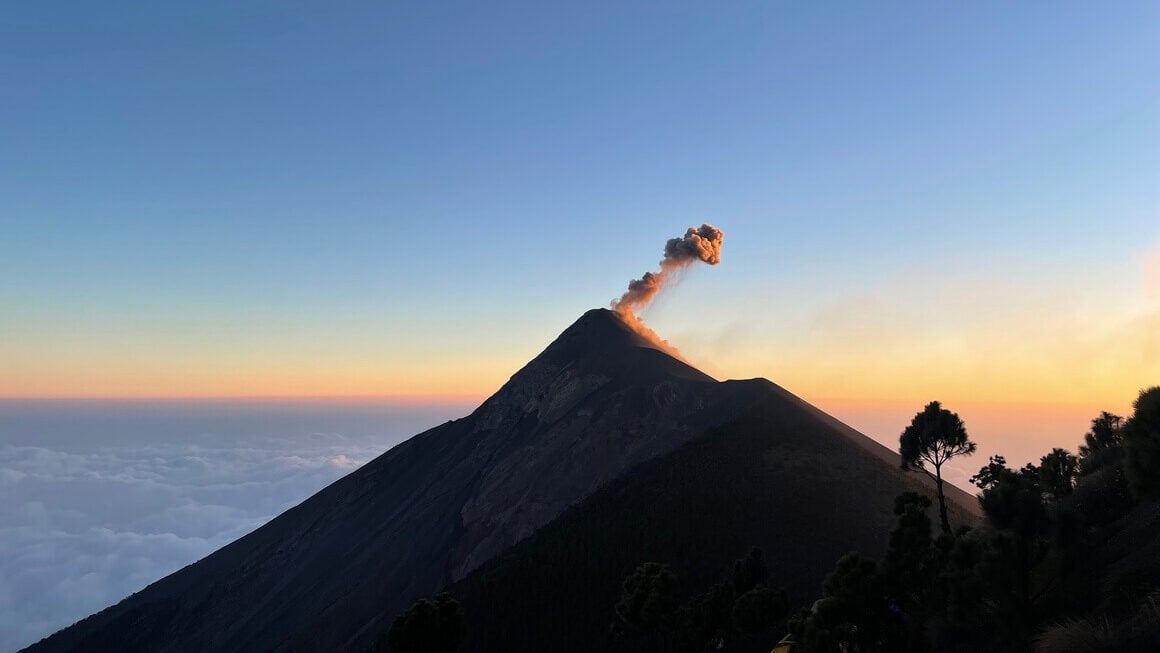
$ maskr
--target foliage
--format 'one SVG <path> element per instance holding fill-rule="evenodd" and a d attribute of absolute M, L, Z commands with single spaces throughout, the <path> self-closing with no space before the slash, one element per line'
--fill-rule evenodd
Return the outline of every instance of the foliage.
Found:
<path fill-rule="evenodd" d="M 616 614 L 624 622 L 647 632 L 655 633 L 664 628 L 669 627 L 680 603 L 676 577 L 667 565 L 649 561 L 640 566 L 624 580 L 621 598 L 615 607 Z"/>
<path fill-rule="evenodd" d="M 995 527 L 1006 530 L 1014 530 L 1022 535 L 1032 537 L 1042 533 L 1046 529 L 1047 512 L 1043 502 L 1044 492 L 1040 482 L 1040 470 L 1030 464 L 1017 471 L 1006 467 L 1002 456 L 995 456 L 971 480 L 983 490 L 979 498 L 984 514 Z"/>
<path fill-rule="evenodd" d="M 1160 386 L 1142 391 L 1134 403 L 1134 413 L 1124 427 L 1125 471 L 1132 491 L 1135 496 L 1148 499 L 1160 498 Z"/>
<path fill-rule="evenodd" d="M 1078 458 L 1062 448 L 1054 448 L 1050 453 L 1042 457 L 1038 469 L 1038 481 L 1041 488 L 1050 498 L 1055 499 L 1070 495 L 1073 490 L 1078 468 Z"/>
<path fill-rule="evenodd" d="M 951 534 L 951 528 L 948 517 L 941 473 L 942 465 L 954 457 L 972 455 L 976 449 L 975 443 L 969 440 L 964 424 L 957 414 L 942 408 L 938 401 L 932 401 L 912 419 L 911 423 L 900 436 L 900 448 L 902 469 L 918 469 L 924 471 L 936 481 L 940 512 L 940 521 L 944 533 Z M 928 464 L 934 469 L 933 473 L 926 468 Z"/>
<path fill-rule="evenodd" d="M 759 585 L 765 585 L 769 578 L 769 570 L 763 558 L 763 551 L 759 548 L 753 547 L 747 556 L 739 560 L 734 564 L 733 581 L 733 591 L 739 595 L 747 592 Z"/>
<path fill-rule="evenodd" d="M 1118 460 L 1121 449 L 1124 421 L 1122 417 L 1105 411 L 1093 419 L 1090 431 L 1084 435 L 1084 444 L 1079 446 L 1079 474 L 1084 475 L 1089 474 L 1110 463 Z"/>
<path fill-rule="evenodd" d="M 917 613 L 937 599 L 939 566 L 938 552 L 935 548 L 931 533 L 931 522 L 926 512 L 931 506 L 931 499 L 913 492 L 907 492 L 896 497 L 894 512 L 898 517 L 897 526 L 891 534 L 889 548 L 881 566 L 893 602 L 908 613 Z"/>
<path fill-rule="evenodd" d="M 1078 457 L 1055 447 L 1035 464 L 1012 469 L 1001 455 L 993 456 L 970 480 L 981 490 L 979 500 L 986 520 L 978 526 L 933 539 L 928 511 L 931 501 L 917 493 L 904 493 L 894 500 L 898 521 L 885 556 L 879 565 L 854 553 L 842 558 L 824 584 L 822 598 L 790 623 L 806 651 L 828 651 L 1119 650 L 1155 650 L 1160 639 L 1160 607 L 1147 601 L 1160 601 L 1160 566 L 1155 555 L 1136 552 L 1140 544 L 1160 549 L 1160 504 L 1146 513 L 1135 510 L 1123 469 L 1132 465 L 1132 489 L 1138 496 L 1160 498 L 1160 473 L 1160 388 L 1143 392 L 1128 422 L 1106 412 L 1095 418 Z M 950 457 L 946 452 L 967 441 L 961 422 L 934 403 L 916 417 L 899 442 L 904 466 L 935 469 Z M 1099 561 L 1110 541 L 1117 541 L 1116 570 Z M 1130 527 L 1118 519 L 1133 509 L 1150 526 Z M 952 434 L 932 452 L 922 444 L 937 441 L 936 432 Z"/>
<path fill-rule="evenodd" d="M 1160 503 L 1138 503 L 1129 492 L 1125 469 L 1129 425 L 1148 424 L 1145 410 L 1121 426 L 1106 412 L 1095 419 L 1078 457 L 1055 448 L 1036 463 L 1013 469 L 1002 456 L 994 456 L 971 480 L 979 487 L 985 520 L 950 535 L 934 530 L 930 497 L 906 491 L 894 499 L 895 526 L 880 563 L 855 553 L 841 558 L 823 584 L 821 598 L 798 610 L 788 625 L 799 643 L 798 651 L 1023 651 L 1106 629 L 1103 643 L 1152 642 L 1160 623 L 1149 616 L 1144 602 L 1160 583 Z M 781 552 L 791 540 L 782 525 L 766 516 L 777 510 L 764 497 L 791 497 L 792 485 L 781 486 L 781 495 L 765 488 L 783 478 L 752 466 L 755 450 L 729 445 L 709 456 L 693 448 L 685 465 L 660 479 L 641 476 L 640 487 L 666 489 L 629 505 L 622 494 L 597 494 L 600 529 L 576 529 L 577 512 L 545 528 L 554 542 L 515 580 L 473 574 L 474 594 L 503 606 L 480 618 L 474 602 L 469 607 L 480 626 L 504 634 L 531 628 L 543 633 L 530 646 L 526 637 L 518 650 L 641 650 L 648 647 L 683 653 L 768 651 L 781 633 L 776 590 L 768 590 L 770 568 L 781 583 L 794 571 L 781 557 L 799 562 L 811 553 L 807 547 L 775 557 L 753 552 L 736 561 L 722 551 L 736 551 L 746 541 L 778 542 Z M 679 606 L 656 638 L 643 638 L 646 631 L 624 624 L 643 639 L 595 642 L 558 634 L 577 622 L 600 622 L 571 632 L 607 632 L 615 604 L 625 575 L 643 558 L 670 561 L 688 587 L 705 588 Z M 655 519 L 685 520 L 691 511 L 703 517 L 697 538 L 674 543 Z M 759 481 L 763 486 L 700 499 L 681 493 L 688 487 L 717 488 Z M 566 587 L 569 600 L 584 593 L 583 600 L 536 612 L 530 606 L 560 594 L 556 587 Z M 753 472 L 731 474 L 714 485 L 697 476 L 714 467 Z M 517 615 L 538 615 L 526 628 L 515 620 L 492 624 L 518 604 Z M 571 607 L 591 605 L 599 596 L 603 612 Z M 539 619 L 558 613 L 562 616 L 547 628 Z M 529 549 L 524 545 L 511 554 L 526 560 Z M 768 528 L 750 540 L 753 524 Z M 811 468 L 802 464 L 796 473 L 809 474 Z M 590 550 L 607 552 L 595 561 Z M 766 632 L 749 636 L 764 624 Z"/>
<path fill-rule="evenodd" d="M 807 649 L 817 651 L 868 650 L 889 650 L 887 631 L 894 625 L 883 575 L 879 573 L 878 565 L 872 560 L 866 559 L 855 553 L 850 553 L 839 560 L 834 570 L 823 583 L 823 596 L 814 606 L 811 614 L 806 620 L 801 638 Z"/>
<path fill-rule="evenodd" d="M 464 611 L 458 602 L 445 592 L 436 596 L 433 601 L 424 599 L 419 601 L 412 607 L 395 619 L 387 635 L 391 651 L 398 653 L 452 653 L 458 649 L 465 635 L 465 618 Z M 375 649 L 384 649 L 380 641 Z"/>
<path fill-rule="evenodd" d="M 731 622 L 734 629 L 743 636 L 749 637 L 758 636 L 769 632 L 782 621 L 788 610 L 788 602 L 784 591 L 772 589 L 763 585 L 759 585 L 737 597 L 731 612 Z"/>
<path fill-rule="evenodd" d="M 784 591 L 767 587 L 769 572 L 760 549 L 752 548 L 749 554 L 735 562 L 729 580 L 717 584 L 678 608 L 675 577 L 667 565 L 653 562 L 642 564 L 624 581 L 622 597 L 614 609 L 622 622 L 633 627 L 639 645 L 646 648 L 697 653 L 707 650 L 725 650 L 734 651 L 765 650 L 778 639 L 775 627 L 782 623 L 788 610 L 788 601 Z"/>
<path fill-rule="evenodd" d="M 899 519 L 890 539 L 890 547 L 881 565 L 852 552 L 843 557 L 823 583 L 823 596 L 812 609 L 797 619 L 792 629 L 809 651 L 919 651 L 924 649 L 924 620 L 928 613 L 938 613 L 943 597 L 941 578 L 942 550 L 931 537 L 931 522 L 926 512 L 931 505 L 929 498 L 907 491 L 895 499 L 895 513 Z"/>
<path fill-rule="evenodd" d="M 678 635 L 678 651 L 699 652 L 707 648 L 715 649 L 717 644 L 725 640 L 736 600 L 736 596 L 732 585 L 726 581 L 713 586 L 706 592 L 692 598 L 682 609 L 680 617 Z"/>
<path fill-rule="evenodd" d="M 998 484 L 1003 478 L 1004 473 L 1009 471 L 1005 458 L 1001 455 L 994 455 L 989 458 L 989 463 L 980 469 L 978 473 L 970 478 L 970 482 L 983 490 L 991 488 Z"/>

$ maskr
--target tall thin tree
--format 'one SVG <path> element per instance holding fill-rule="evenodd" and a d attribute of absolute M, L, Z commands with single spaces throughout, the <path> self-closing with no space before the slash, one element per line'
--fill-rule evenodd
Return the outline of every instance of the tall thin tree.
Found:
<path fill-rule="evenodd" d="M 942 529 L 944 533 L 951 534 L 941 471 L 942 466 L 953 457 L 974 454 L 977 445 L 969 440 L 964 424 L 957 414 L 944 409 L 938 401 L 932 401 L 923 410 L 916 414 L 911 423 L 900 436 L 900 449 L 902 468 L 908 470 L 916 469 L 922 471 L 932 478 L 936 483 Z"/>

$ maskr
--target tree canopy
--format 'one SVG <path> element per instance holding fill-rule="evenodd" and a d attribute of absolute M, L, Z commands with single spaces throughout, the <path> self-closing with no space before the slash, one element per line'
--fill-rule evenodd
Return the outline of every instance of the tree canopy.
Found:
<path fill-rule="evenodd" d="M 950 533 L 951 529 L 948 517 L 941 473 L 942 465 L 954 457 L 974 454 L 977 445 L 969 440 L 964 424 L 957 414 L 943 408 L 938 401 L 932 401 L 912 419 L 911 423 L 900 436 L 900 455 L 903 469 L 918 469 L 930 475 L 936 482 L 939 503 L 941 524 L 944 533 Z"/>
<path fill-rule="evenodd" d="M 465 636 L 465 614 L 459 603 L 446 593 L 438 594 L 433 600 L 422 599 L 395 619 L 388 633 L 387 638 L 394 653 L 454 653 L 459 647 Z"/>

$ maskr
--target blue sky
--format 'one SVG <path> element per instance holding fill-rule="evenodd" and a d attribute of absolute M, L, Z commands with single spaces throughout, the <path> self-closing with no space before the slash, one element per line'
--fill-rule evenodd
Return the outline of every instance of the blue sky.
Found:
<path fill-rule="evenodd" d="M 1157 311 L 1147 269 L 1160 247 L 1160 11 L 1153 3 L 972 3 L 968 6 L 903 3 L 480 3 L 43 3 L 0 9 L 0 228 L 0 362 L 0 395 L 487 394 L 585 308 L 607 304 L 633 278 L 654 267 L 665 239 L 707 220 L 727 233 L 720 267 L 695 270 L 644 317 L 697 363 L 720 376 L 767 376 L 807 395 L 874 400 L 882 361 L 853 360 L 819 333 L 864 350 L 891 349 L 878 335 L 930 353 L 942 372 L 882 395 L 906 399 L 940 389 L 967 400 L 987 375 L 975 372 L 967 386 L 944 385 L 991 334 L 1020 326 L 993 354 L 1006 357 L 1047 321 L 1060 331 L 1135 343 L 1112 362 L 1089 360 L 1007 378 L 1004 388 L 1142 358 Z M 1127 400 L 1157 368 L 1136 363 L 1119 385 L 1084 390 Z M 1135 332 L 1109 336 L 1081 318 L 1099 310 Z M 1008 389 L 998 399 L 1045 401 L 1070 397 Z M 915 378 L 905 365 L 886 376 Z"/>

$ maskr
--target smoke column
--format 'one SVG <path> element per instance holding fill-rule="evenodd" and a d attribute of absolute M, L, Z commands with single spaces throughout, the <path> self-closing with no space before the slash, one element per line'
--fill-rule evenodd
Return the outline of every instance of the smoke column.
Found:
<path fill-rule="evenodd" d="M 670 282 L 674 273 L 698 261 L 702 261 L 710 265 L 717 265 L 720 261 L 720 251 L 723 239 L 723 232 L 712 225 L 702 223 L 701 227 L 690 227 L 682 238 L 673 238 L 667 241 L 664 250 L 664 257 L 660 262 L 660 272 L 647 272 L 640 278 L 629 282 L 627 291 L 618 299 L 612 302 L 612 308 L 623 315 L 632 315 L 635 310 L 648 304 L 654 296 Z"/>
<path fill-rule="evenodd" d="M 641 278 L 630 281 L 626 292 L 610 306 L 637 332 L 657 344 L 664 350 L 679 357 L 679 352 L 642 323 L 634 311 L 646 306 L 654 296 L 674 280 L 677 272 L 699 261 L 714 265 L 720 263 L 720 251 L 723 239 L 723 232 L 712 225 L 703 224 L 699 227 L 690 227 L 683 237 L 670 239 L 666 242 L 659 272 L 646 272 Z"/>

